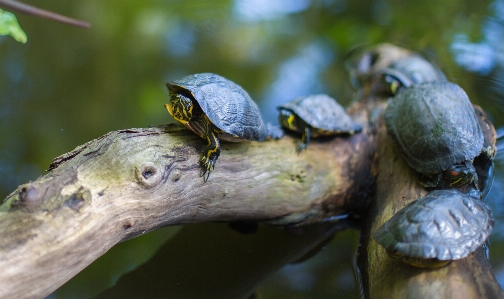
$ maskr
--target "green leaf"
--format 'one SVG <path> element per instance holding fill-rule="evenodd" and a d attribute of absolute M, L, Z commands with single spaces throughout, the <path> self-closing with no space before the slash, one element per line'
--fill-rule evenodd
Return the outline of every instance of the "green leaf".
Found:
<path fill-rule="evenodd" d="M 4 11 L 0 9 L 0 35 L 10 35 L 17 41 L 23 43 L 27 43 L 27 37 L 25 33 L 21 28 L 16 18 L 12 13 Z"/>

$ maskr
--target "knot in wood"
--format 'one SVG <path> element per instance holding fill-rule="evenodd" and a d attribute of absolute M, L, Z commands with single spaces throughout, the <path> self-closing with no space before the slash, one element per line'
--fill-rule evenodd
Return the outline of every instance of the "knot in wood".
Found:
<path fill-rule="evenodd" d="M 25 184 L 20 190 L 18 194 L 18 200 L 19 200 L 17 205 L 22 206 L 26 208 L 30 211 L 34 210 L 38 207 L 43 203 L 43 199 L 40 195 L 37 189 L 31 184 Z"/>
<path fill-rule="evenodd" d="M 91 195 L 90 191 L 81 187 L 76 193 L 72 194 L 65 200 L 64 204 L 75 211 L 78 211 L 88 203 L 90 202 L 92 196 Z"/>
<path fill-rule="evenodd" d="M 139 183 L 146 188 L 151 188 L 155 186 L 160 183 L 163 176 L 163 168 L 156 164 L 152 162 L 147 162 L 136 168 L 136 177 Z"/>

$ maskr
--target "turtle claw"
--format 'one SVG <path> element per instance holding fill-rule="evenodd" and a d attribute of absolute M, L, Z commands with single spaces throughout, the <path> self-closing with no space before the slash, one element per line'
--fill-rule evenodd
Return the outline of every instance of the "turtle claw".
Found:
<path fill-rule="evenodd" d="M 220 152 L 218 151 L 214 151 L 216 152 L 208 153 L 208 152 L 200 158 L 200 163 L 202 166 L 202 171 L 199 177 L 203 177 L 205 183 L 208 179 L 211 172 L 213 171 Z"/>
<path fill-rule="evenodd" d="M 205 169 L 204 168 L 201 172 L 200 177 L 203 177 L 204 182 L 207 182 L 210 174 L 211 172 L 209 170 Z"/>
<path fill-rule="evenodd" d="M 302 136 L 301 140 L 298 144 L 296 148 L 296 151 L 298 155 L 300 154 L 302 150 L 307 149 L 309 141 L 310 141 L 310 129 L 309 127 L 305 127 Z"/>
<path fill-rule="evenodd" d="M 203 168 L 201 172 L 200 177 L 203 177 L 204 181 L 204 182 L 208 181 L 209 176 L 212 171 L 213 171 L 215 163 L 210 163 L 207 158 L 208 157 L 202 157 L 200 160 L 200 162 Z"/>
<path fill-rule="evenodd" d="M 298 143 L 296 147 L 296 151 L 298 155 L 304 150 L 306 149 L 308 145 L 305 143 L 301 142 L 299 143 Z"/>

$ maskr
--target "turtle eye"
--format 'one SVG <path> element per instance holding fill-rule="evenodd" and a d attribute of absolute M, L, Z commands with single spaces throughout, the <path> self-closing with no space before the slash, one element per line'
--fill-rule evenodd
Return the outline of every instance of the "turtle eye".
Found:
<path fill-rule="evenodd" d="M 450 175 L 451 177 L 455 177 L 459 176 L 460 172 L 453 170 L 450 171 Z"/>

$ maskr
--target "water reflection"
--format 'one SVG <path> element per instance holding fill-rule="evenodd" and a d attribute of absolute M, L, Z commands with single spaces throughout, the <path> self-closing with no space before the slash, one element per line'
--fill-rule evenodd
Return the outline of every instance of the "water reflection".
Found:
<path fill-rule="evenodd" d="M 455 57 L 455 61 L 466 70 L 479 73 L 482 75 L 487 75 L 496 67 L 504 67 L 504 27 L 503 23 L 504 19 L 504 0 L 495 0 L 490 6 L 494 10 L 494 15 L 485 18 L 482 28 L 482 37 L 480 42 L 471 42 L 468 34 L 456 34 L 451 45 L 451 49 Z"/>
<path fill-rule="evenodd" d="M 279 271 L 279 275 L 283 276 L 289 288 L 299 291 L 308 291 L 313 288 L 316 282 L 316 278 L 314 274 L 306 269 L 308 264 L 302 264 L 298 265 L 294 264 L 295 265 L 288 265 L 284 267 Z"/>
<path fill-rule="evenodd" d="M 460 34 L 455 36 L 454 40 L 451 47 L 456 62 L 465 69 L 472 72 L 477 72 L 483 75 L 487 75 L 495 66 L 496 62 L 494 49 L 488 43 L 472 43 L 468 41 L 468 36 Z"/>
<path fill-rule="evenodd" d="M 327 244 L 319 248 L 308 257 L 297 263 L 289 264 L 285 266 L 280 270 L 272 275 L 259 290 L 260 298 L 336 298 L 358 298 L 358 292 L 356 284 L 354 280 L 353 265 L 353 261 L 355 257 L 355 245 L 357 242 L 358 232 L 354 230 L 347 230 L 337 233 L 335 237 Z"/>
<path fill-rule="evenodd" d="M 333 59 L 334 51 L 324 43 L 319 41 L 309 44 L 298 52 L 298 54 L 284 62 L 280 65 L 275 79 L 266 90 L 263 96 L 265 100 L 262 106 L 262 112 L 266 121 L 277 122 L 277 114 L 276 107 L 286 102 L 298 97 L 318 93 L 324 93 L 327 89 L 320 79 L 320 75 L 331 63 Z"/>
<path fill-rule="evenodd" d="M 273 1 L 267 0 L 234 0 L 234 10 L 237 19 L 241 21 L 252 22 L 281 18 L 288 14 L 302 12 L 309 7 L 311 0 L 277 0 Z"/>

